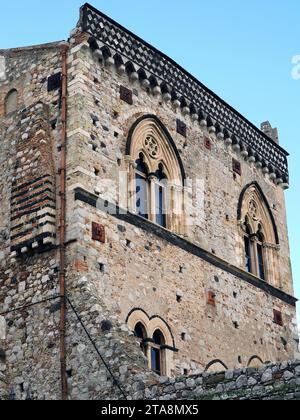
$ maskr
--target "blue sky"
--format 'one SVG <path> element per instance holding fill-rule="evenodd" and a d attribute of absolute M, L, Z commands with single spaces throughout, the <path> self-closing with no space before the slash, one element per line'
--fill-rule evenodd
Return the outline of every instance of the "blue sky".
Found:
<path fill-rule="evenodd" d="M 299 150 L 300 120 L 300 81 L 292 78 L 292 58 L 300 53 L 299 28 L 300 4 L 299 0 L 244 0 L 212 0 L 208 1 L 192 0 L 153 0 L 147 3 L 136 0 L 94 0 L 92 4 L 170 56 L 257 125 L 266 120 L 270 120 L 271 124 L 279 128 L 281 145 L 291 153 L 290 161 L 291 187 L 286 194 L 287 201 L 293 270 L 296 293 L 300 298 L 300 260 L 298 254 L 298 239 L 300 235 L 299 212 L 300 174 Z M 0 48 L 4 48 L 35 44 L 65 39 L 78 20 L 78 8 L 84 1 L 70 0 L 53 0 L 49 3 L 38 0 L 15 0 L 11 2 L 0 0 L 1 9 L 0 22 Z"/>

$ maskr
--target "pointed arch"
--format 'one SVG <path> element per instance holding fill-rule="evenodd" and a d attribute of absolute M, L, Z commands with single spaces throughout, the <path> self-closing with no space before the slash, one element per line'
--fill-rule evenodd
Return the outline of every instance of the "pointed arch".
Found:
<path fill-rule="evenodd" d="M 280 287 L 279 262 L 279 255 L 278 251 L 280 250 L 279 237 L 274 217 L 265 195 L 256 181 L 247 185 L 241 193 L 238 205 L 238 220 L 240 228 L 240 234 L 243 244 L 243 257 L 240 263 L 246 271 L 254 275 L 260 279 L 274 285 L 276 287 Z"/>
<path fill-rule="evenodd" d="M 146 311 L 140 308 L 133 308 L 129 313 L 126 319 L 126 323 L 133 331 L 136 324 L 140 323 L 144 326 L 149 337 L 153 335 L 156 330 L 159 330 L 163 332 L 166 342 L 170 346 L 175 348 L 175 341 L 174 336 L 170 327 L 166 321 L 161 317 L 157 315 L 154 315 L 150 317 Z"/>
<path fill-rule="evenodd" d="M 218 369 L 213 370 L 216 372 L 224 370 L 227 371 L 228 369 L 228 368 L 222 360 L 216 359 L 207 364 L 207 366 L 205 368 L 205 372 L 206 372 L 210 371 L 208 370 L 215 366 L 216 367 L 220 368 Z"/>
<path fill-rule="evenodd" d="M 242 191 L 239 199 L 237 215 L 238 221 L 242 221 L 245 216 L 245 205 L 248 197 L 251 195 L 257 199 L 257 203 L 260 204 L 260 210 L 265 223 L 267 223 L 272 228 L 272 232 L 268 232 L 268 236 L 263 233 L 266 241 L 271 242 L 277 245 L 280 244 L 278 232 L 273 213 L 270 207 L 267 199 L 260 185 L 256 182 L 252 182 L 245 186 L 245 187 Z M 273 242 L 271 237 L 270 233 L 273 233 Z"/>
<path fill-rule="evenodd" d="M 259 356 L 255 355 L 253 356 L 249 359 L 249 360 L 247 364 L 247 367 L 251 367 L 249 366 L 253 365 L 253 367 L 257 367 L 257 365 L 262 366 L 266 364 Z"/>
<path fill-rule="evenodd" d="M 148 360 L 148 367 L 156 373 L 160 375 L 170 376 L 173 362 L 173 352 L 176 351 L 174 338 L 170 327 L 164 319 L 157 315 L 150 317 L 147 312 L 140 308 L 135 308 L 130 311 L 126 319 L 127 326 L 136 333 L 135 334 L 140 341 L 141 339 L 141 347 Z"/>
<path fill-rule="evenodd" d="M 154 223 L 179 234 L 185 234 L 186 225 L 184 207 L 185 209 L 185 181 L 186 177 L 181 158 L 174 142 L 169 132 L 160 120 L 154 115 L 144 115 L 137 120 L 130 129 L 127 141 L 124 163 L 128 173 L 128 189 L 126 206 L 132 212 Z M 141 173 L 139 170 L 141 160 L 147 169 L 147 173 Z"/>
<path fill-rule="evenodd" d="M 15 89 L 11 89 L 6 96 L 5 101 L 5 114 L 7 115 L 11 113 L 16 111 L 18 107 L 18 91 Z"/>
<path fill-rule="evenodd" d="M 137 144 L 136 140 L 140 137 L 145 137 L 145 135 L 153 135 L 161 140 L 162 144 L 161 157 L 160 161 L 168 167 L 168 160 L 176 163 L 179 168 L 176 172 L 174 169 L 173 175 L 177 176 L 172 180 L 174 181 L 179 178 L 182 186 L 186 178 L 184 167 L 180 155 L 173 139 L 168 130 L 158 117 L 150 114 L 151 115 L 145 115 L 141 117 L 134 123 L 130 129 L 126 145 L 126 155 L 133 156 L 137 154 L 137 150 L 142 144 Z"/>

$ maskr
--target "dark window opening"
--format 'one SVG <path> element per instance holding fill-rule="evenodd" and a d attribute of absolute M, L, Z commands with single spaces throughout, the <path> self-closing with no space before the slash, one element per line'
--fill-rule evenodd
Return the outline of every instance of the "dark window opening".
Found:
<path fill-rule="evenodd" d="M 263 250 L 263 246 L 260 244 L 257 245 L 258 257 L 258 261 L 259 273 L 259 277 L 263 280 L 265 280 L 265 270 L 264 265 Z"/>
<path fill-rule="evenodd" d="M 106 264 L 100 263 L 99 264 L 99 268 L 100 272 L 105 273 L 106 268 L 105 265 Z"/>
<path fill-rule="evenodd" d="M 166 227 L 166 199 L 165 197 L 166 193 L 165 188 L 159 185 L 156 185 L 156 223 L 162 227 Z"/>
<path fill-rule="evenodd" d="M 144 343 L 143 341 L 147 338 L 147 336 L 145 328 L 142 323 L 138 323 L 135 328 L 134 333 L 136 338 L 138 338 L 141 342 L 141 348 L 144 354 L 147 355 L 147 347 Z"/>
<path fill-rule="evenodd" d="M 263 246 L 264 240 L 263 235 L 260 233 L 258 233 L 257 238 L 258 239 L 257 248 L 258 267 L 258 274 L 261 279 L 264 280 L 266 279 L 265 273 L 264 256 L 264 250 Z"/>
<path fill-rule="evenodd" d="M 283 326 L 283 320 L 282 313 L 280 311 L 274 310 L 274 323 L 280 326 Z"/>
<path fill-rule="evenodd" d="M 140 323 L 138 323 L 135 328 L 134 332 L 136 337 L 140 339 L 144 339 L 146 338 L 146 334 L 144 326 Z"/>
<path fill-rule="evenodd" d="M 136 161 L 136 206 L 137 214 L 145 219 L 149 219 L 149 193 L 148 174 L 148 170 L 144 162 L 144 158 L 142 154 L 140 154 L 140 158 Z"/>
<path fill-rule="evenodd" d="M 54 91 L 60 89 L 61 85 L 62 75 L 61 73 L 58 73 L 53 75 L 48 78 L 48 83 L 47 88 L 48 92 Z"/>
<path fill-rule="evenodd" d="M 156 177 L 159 183 L 160 184 L 156 184 L 155 191 L 156 214 L 156 223 L 162 227 L 166 227 L 166 198 L 167 192 L 166 188 L 167 178 L 164 172 L 162 164 L 160 164 L 158 170 L 155 174 Z"/>
<path fill-rule="evenodd" d="M 157 330 L 154 334 L 153 337 L 154 343 L 161 346 L 165 344 L 165 341 L 163 336 L 161 332 Z"/>
<path fill-rule="evenodd" d="M 162 355 L 163 353 L 161 349 L 161 346 L 165 344 L 165 341 L 162 333 L 158 330 L 154 332 L 153 339 L 153 343 L 151 347 L 151 369 L 156 373 L 159 375 L 162 375 Z"/>
<path fill-rule="evenodd" d="M 233 160 L 233 171 L 234 173 L 240 175 L 241 177 L 242 173 L 242 170 L 241 163 L 238 161 L 234 159 Z"/>
<path fill-rule="evenodd" d="M 151 348 L 151 367 L 153 371 L 159 375 L 161 375 L 161 365 L 160 354 L 160 350 L 156 348 Z"/>

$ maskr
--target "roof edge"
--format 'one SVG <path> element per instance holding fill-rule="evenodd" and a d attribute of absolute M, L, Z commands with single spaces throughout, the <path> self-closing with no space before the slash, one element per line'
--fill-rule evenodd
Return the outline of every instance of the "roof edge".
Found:
<path fill-rule="evenodd" d="M 243 120 L 261 135 L 269 142 L 288 157 L 290 156 L 289 152 L 282 147 L 269 137 L 253 123 L 237 110 L 204 84 L 187 70 L 170 57 L 128 29 L 119 23 L 90 4 L 91 3 L 86 2 L 80 9 L 80 22 L 82 22 L 83 15 L 82 13 L 85 8 L 88 8 L 106 19 L 111 23 L 115 25 L 128 34 L 147 46 L 167 60 L 174 65 L 203 88 L 209 93 Z"/>
<path fill-rule="evenodd" d="M 37 50 L 52 49 L 57 48 L 65 44 L 67 42 L 63 40 L 60 41 L 42 44 L 40 44 L 28 46 L 13 48 L 4 49 L 0 49 L 0 55 L 7 55 L 10 53 L 14 53 L 32 51 Z"/>

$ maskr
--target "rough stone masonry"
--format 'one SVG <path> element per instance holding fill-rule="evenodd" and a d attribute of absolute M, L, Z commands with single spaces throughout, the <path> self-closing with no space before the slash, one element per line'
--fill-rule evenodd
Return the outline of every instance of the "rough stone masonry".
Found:
<path fill-rule="evenodd" d="M 278 143 L 278 133 L 268 122 L 257 128 L 168 57 L 86 3 L 80 10 L 80 18 L 68 41 L 0 51 L 0 399 L 70 399 L 211 398 L 282 397 L 290 399 L 299 397 L 299 363 L 281 364 L 298 358 L 299 341 L 296 322 L 296 301 L 293 290 L 284 194 L 289 185 L 287 153 Z M 66 63 L 62 52 L 67 50 Z"/>

